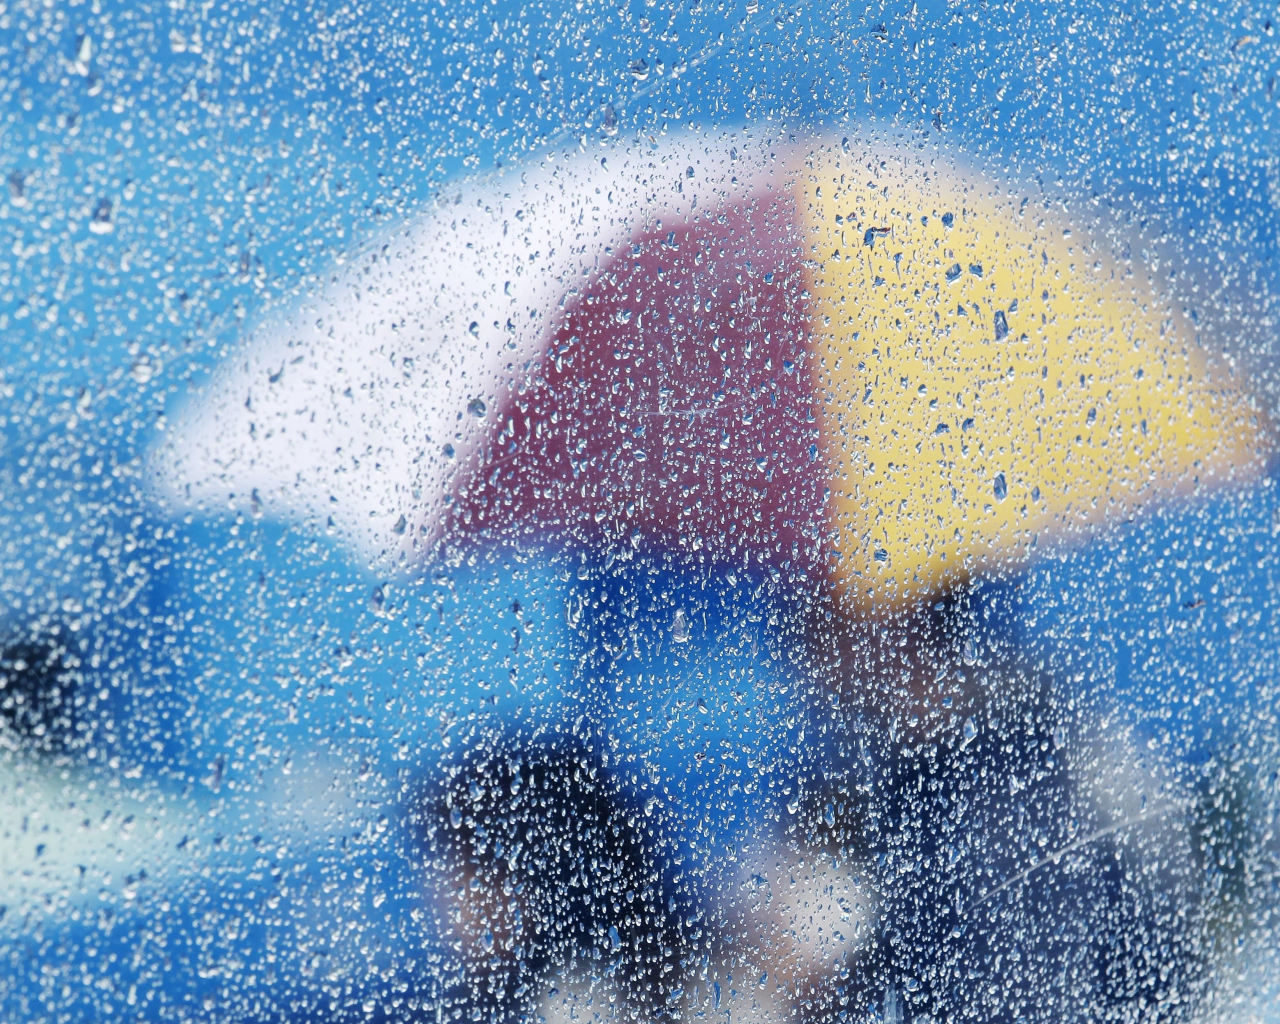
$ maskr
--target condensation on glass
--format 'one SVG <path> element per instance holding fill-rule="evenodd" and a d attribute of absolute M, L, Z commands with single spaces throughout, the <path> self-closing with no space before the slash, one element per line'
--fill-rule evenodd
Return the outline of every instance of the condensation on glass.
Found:
<path fill-rule="evenodd" d="M 1280 495 L 1277 491 L 1275 14 L 1258 7 L 913 4 L 890 10 L 726 2 L 596 4 L 0 3 L 0 1018 L 17 1021 L 794 1022 L 1095 1021 L 1272 1024 L 1280 1001 L 1276 935 Z"/>

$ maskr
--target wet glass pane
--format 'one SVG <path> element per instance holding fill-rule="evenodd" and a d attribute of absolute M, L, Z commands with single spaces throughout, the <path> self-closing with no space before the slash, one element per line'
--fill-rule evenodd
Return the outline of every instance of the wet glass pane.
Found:
<path fill-rule="evenodd" d="M 569 4 L 0 0 L 0 1019 L 37 1022 L 684 1022 L 688 1023 L 1279 1022 L 1280 583 L 1276 357 L 1278 12 L 1261 5 L 919 2 L 875 7 L 696 0 Z"/>

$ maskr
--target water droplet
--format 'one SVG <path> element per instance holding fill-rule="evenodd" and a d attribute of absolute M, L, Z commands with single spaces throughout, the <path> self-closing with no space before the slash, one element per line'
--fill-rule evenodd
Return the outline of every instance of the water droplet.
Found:
<path fill-rule="evenodd" d="M 373 588 L 370 598 L 370 606 L 375 614 L 380 614 L 384 611 L 386 596 L 383 585 L 378 585 Z"/>
<path fill-rule="evenodd" d="M 111 218 L 112 210 L 112 203 L 110 199 L 102 198 L 97 202 L 89 223 L 89 230 L 95 234 L 103 234 L 111 232 L 114 226 Z"/>
<path fill-rule="evenodd" d="M 1007 486 L 1005 477 L 1003 473 L 998 473 L 995 477 L 993 483 L 993 491 L 995 498 L 999 501 L 1003 501 L 1007 495 Z"/>
<path fill-rule="evenodd" d="M 882 1017 L 884 1024 L 904 1024 L 897 991 L 893 986 L 888 986 L 885 991 Z"/>
<path fill-rule="evenodd" d="M 131 367 L 131 375 L 135 382 L 139 384 L 147 384 L 153 377 L 155 372 L 155 368 L 150 359 L 144 356 L 134 361 Z"/>
<path fill-rule="evenodd" d="M 824 820 L 828 827 L 834 828 L 836 823 L 834 808 L 832 803 L 828 802 L 826 805 L 824 813 Z"/>
<path fill-rule="evenodd" d="M 1003 310 L 997 310 L 994 319 L 995 339 L 999 341 L 1003 340 L 1008 336 L 1009 330 L 1007 319 Z"/>
<path fill-rule="evenodd" d="M 691 638 L 691 628 L 685 612 L 681 609 L 676 611 L 673 621 L 672 630 L 672 638 L 677 643 L 687 643 Z"/>
<path fill-rule="evenodd" d="M 979 278 L 983 277 L 983 266 L 979 263 L 974 263 L 969 266 L 970 274 Z"/>
<path fill-rule="evenodd" d="M 971 717 L 965 719 L 963 727 L 963 745 L 967 746 L 970 743 L 976 738 L 978 728 Z"/>
<path fill-rule="evenodd" d="M 615 952 L 620 949 L 622 944 L 619 932 L 616 926 L 610 926 L 608 935 L 612 948 Z"/>
<path fill-rule="evenodd" d="M 616 112 L 612 105 L 606 104 L 602 113 L 601 130 L 604 135 L 612 137 L 616 135 L 618 131 L 618 120 Z"/>
<path fill-rule="evenodd" d="M 473 416 L 478 419 L 484 418 L 487 411 L 486 403 L 479 397 L 474 397 L 469 402 L 467 406 L 467 411 Z"/>
<path fill-rule="evenodd" d="M 697 703 L 697 708 L 700 713 L 706 715 L 711 713 L 705 699 L 700 698 Z"/>
<path fill-rule="evenodd" d="M 471 335 L 478 337 L 479 333 L 479 327 L 478 322 L 472 321 L 469 325 L 468 330 Z"/>
<path fill-rule="evenodd" d="M 649 77 L 650 69 L 646 60 L 642 58 L 638 58 L 629 64 L 629 71 L 634 78 L 639 81 L 644 81 Z"/>
<path fill-rule="evenodd" d="M 627 309 L 622 309 L 615 314 L 615 318 L 618 323 L 623 324 L 628 323 L 632 316 L 631 310 Z"/>
<path fill-rule="evenodd" d="M 457 807 L 453 807 L 450 813 L 450 822 L 453 828 L 457 829 L 461 827 L 462 821 L 462 817 L 460 809 Z"/>
<path fill-rule="evenodd" d="M 961 276 L 962 270 L 960 264 L 956 263 L 951 266 L 946 272 L 945 277 L 948 282 L 953 282 Z"/>
<path fill-rule="evenodd" d="M 951 228 L 954 223 L 954 214 L 949 212 L 943 214 L 941 218 L 942 224 L 947 228 Z"/>
<path fill-rule="evenodd" d="M 970 666 L 975 665 L 977 658 L 977 649 L 976 645 L 972 639 L 966 639 L 963 645 L 962 652 L 962 659 L 965 665 Z"/>

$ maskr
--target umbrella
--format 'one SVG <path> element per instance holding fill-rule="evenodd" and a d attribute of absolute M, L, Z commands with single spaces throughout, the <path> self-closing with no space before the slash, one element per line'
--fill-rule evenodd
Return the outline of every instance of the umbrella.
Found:
<path fill-rule="evenodd" d="M 366 558 L 411 572 L 458 545 L 531 535 L 568 545 L 653 547 L 708 563 L 774 566 L 799 576 L 831 578 L 851 610 L 897 609 L 983 573 L 1024 566 L 1040 547 L 1074 544 L 1160 500 L 1258 476 L 1272 451 L 1265 416 L 1245 385 L 1212 360 L 1147 268 L 1017 184 L 990 177 L 950 152 L 746 130 L 709 138 L 640 139 L 595 155 L 547 155 L 540 165 L 437 198 L 436 207 L 352 260 L 316 293 L 254 329 L 245 348 L 189 407 L 154 460 L 158 491 L 172 502 L 240 503 L 329 524 Z"/>

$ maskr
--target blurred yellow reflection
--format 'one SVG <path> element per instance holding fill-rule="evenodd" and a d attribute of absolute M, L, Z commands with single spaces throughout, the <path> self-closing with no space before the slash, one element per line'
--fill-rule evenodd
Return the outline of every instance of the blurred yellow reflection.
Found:
<path fill-rule="evenodd" d="M 1257 401 L 1223 373 L 1212 374 L 1183 319 L 1163 305 L 1143 272 L 1111 258 L 1105 246 L 983 176 L 923 153 L 864 150 L 848 153 L 833 147 L 812 152 L 797 173 L 797 191 L 808 234 L 817 380 L 824 410 L 824 440 L 832 472 L 833 564 L 837 582 L 850 605 L 891 610 L 962 582 L 974 573 L 1020 567 L 1044 542 L 1068 543 L 1088 537 L 1107 521 L 1126 518 L 1159 497 L 1250 478 L 1263 470 L 1271 442 Z"/>

